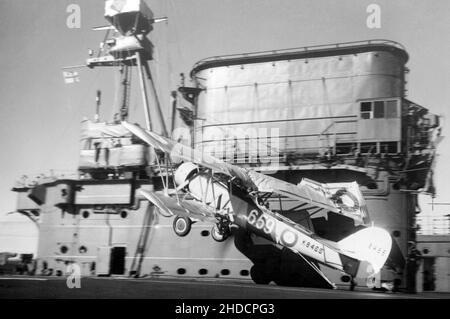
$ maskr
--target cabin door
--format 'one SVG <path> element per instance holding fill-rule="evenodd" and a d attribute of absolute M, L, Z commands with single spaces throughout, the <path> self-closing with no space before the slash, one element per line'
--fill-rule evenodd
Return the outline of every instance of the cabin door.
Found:
<path fill-rule="evenodd" d="M 111 255 L 111 274 L 114 275 L 125 275 L 125 264 L 126 250 L 126 246 L 115 246 L 112 248 Z"/>
<path fill-rule="evenodd" d="M 423 278 L 423 291 L 434 291 L 435 289 L 435 258 L 434 258 L 426 257 L 428 258 L 423 258 L 423 270 L 422 274 Z"/>

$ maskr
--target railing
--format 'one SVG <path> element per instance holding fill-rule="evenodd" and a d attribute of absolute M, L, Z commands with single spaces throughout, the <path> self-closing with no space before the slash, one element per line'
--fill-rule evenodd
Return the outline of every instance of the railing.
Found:
<path fill-rule="evenodd" d="M 351 42 L 347 42 L 332 44 L 319 45 L 299 47 L 286 49 L 262 51 L 246 53 L 217 56 L 210 57 L 199 61 L 195 64 L 193 68 L 194 70 L 200 65 L 204 63 L 229 59 L 236 58 L 255 57 L 262 56 L 270 54 L 278 54 L 298 52 L 302 51 L 306 52 L 310 51 L 330 49 L 343 48 L 347 48 L 356 46 L 369 45 L 388 45 L 393 46 L 404 51 L 406 51 L 403 45 L 397 42 L 389 40 L 381 39 L 372 39 L 374 40 L 355 41 Z"/>
<path fill-rule="evenodd" d="M 62 171 L 52 170 L 47 173 L 23 175 L 20 179 L 16 180 L 14 187 L 16 188 L 33 187 L 37 185 L 49 183 L 53 182 L 60 179 L 79 179 L 81 176 L 79 172 L 73 171 Z"/>
<path fill-rule="evenodd" d="M 441 216 L 443 215 L 435 216 L 417 216 L 416 221 L 419 226 L 417 233 L 419 235 L 450 235 L 450 215 Z"/>

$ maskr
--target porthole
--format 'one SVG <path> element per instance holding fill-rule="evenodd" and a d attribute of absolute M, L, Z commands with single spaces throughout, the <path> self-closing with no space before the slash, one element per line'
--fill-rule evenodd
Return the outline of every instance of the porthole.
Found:
<path fill-rule="evenodd" d="M 230 275 L 230 270 L 228 269 L 222 269 L 221 271 L 221 275 L 226 276 Z"/>
<path fill-rule="evenodd" d="M 126 211 L 121 211 L 120 216 L 122 219 L 126 219 L 128 215 L 128 212 Z"/>
<path fill-rule="evenodd" d="M 64 245 L 60 247 L 60 251 L 62 254 L 66 254 L 68 251 L 68 247 Z"/>
<path fill-rule="evenodd" d="M 201 275 L 206 275 L 208 272 L 208 270 L 206 269 L 201 269 L 197 272 Z"/>
<path fill-rule="evenodd" d="M 84 210 L 82 214 L 83 218 L 87 219 L 88 217 L 89 219 L 90 214 L 89 211 L 85 210 L 85 212 Z"/>
<path fill-rule="evenodd" d="M 56 272 L 56 276 L 61 277 L 63 274 L 61 270 L 57 270 Z"/>
<path fill-rule="evenodd" d="M 396 230 L 394 231 L 393 232 L 393 236 L 397 238 L 400 237 L 401 233 L 400 231 Z"/>
<path fill-rule="evenodd" d="M 249 271 L 247 270 L 241 270 L 240 273 L 241 276 L 249 276 Z"/>
<path fill-rule="evenodd" d="M 207 230 L 203 230 L 201 233 L 201 236 L 206 237 L 208 237 L 210 234 L 211 233 Z"/>
<path fill-rule="evenodd" d="M 84 246 L 80 246 L 79 251 L 79 253 L 83 254 L 87 253 L 87 248 Z"/>
<path fill-rule="evenodd" d="M 186 269 L 182 268 L 180 268 L 177 270 L 177 274 L 182 275 L 186 274 Z"/>
<path fill-rule="evenodd" d="M 425 250 L 424 248 L 422 252 L 424 253 L 422 254 L 428 254 L 429 253 L 429 249 L 425 248 Z"/>

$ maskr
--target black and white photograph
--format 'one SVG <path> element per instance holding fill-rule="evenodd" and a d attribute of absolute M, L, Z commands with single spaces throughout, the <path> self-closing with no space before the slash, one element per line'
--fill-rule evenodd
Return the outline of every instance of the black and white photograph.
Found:
<path fill-rule="evenodd" d="M 449 125 L 450 107 L 450 2 L 446 0 L 316 0 L 0 0 L 0 299 L 144 299 L 177 300 L 162 313 L 187 318 L 248 316 L 284 318 L 277 300 L 320 299 L 450 299 L 450 279 L 450 155 Z"/>

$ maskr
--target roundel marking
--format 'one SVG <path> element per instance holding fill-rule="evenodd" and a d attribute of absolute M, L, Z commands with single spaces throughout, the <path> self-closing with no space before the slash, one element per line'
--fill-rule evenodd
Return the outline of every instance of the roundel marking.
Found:
<path fill-rule="evenodd" d="M 342 209 L 349 212 L 354 212 L 361 208 L 357 197 L 346 189 L 342 189 L 342 190 L 337 191 L 334 197 L 338 200 L 337 205 Z M 345 198 L 349 199 L 353 204 L 353 206 L 351 206 L 344 202 Z"/>
<path fill-rule="evenodd" d="M 298 240 L 298 236 L 295 233 L 288 229 L 285 229 L 281 234 L 281 235 L 280 239 L 282 244 L 288 247 L 292 247 L 295 246 Z"/>

